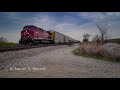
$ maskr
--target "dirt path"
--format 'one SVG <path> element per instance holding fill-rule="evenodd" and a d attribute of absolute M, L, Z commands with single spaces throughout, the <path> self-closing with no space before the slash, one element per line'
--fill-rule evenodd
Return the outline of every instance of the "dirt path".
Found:
<path fill-rule="evenodd" d="M 16 77 L 21 78 L 32 78 L 30 77 L 37 78 L 120 78 L 120 63 L 117 63 L 100 60 L 91 59 L 73 55 L 72 52 L 76 47 L 77 49 L 77 45 L 70 47 L 64 47 L 49 51 L 43 52 L 39 54 L 35 55 L 31 57 L 25 57 L 17 59 L 14 60 L 7 64 L 6 67 L 8 69 L 4 70 L 0 70 L 0 75 L 1 79 L 2 77 L 9 78 L 9 77 L 16 78 Z M 12 67 L 13 70 L 10 70 L 10 67 Z M 22 69 L 20 70 L 14 70 L 16 69 Z"/>

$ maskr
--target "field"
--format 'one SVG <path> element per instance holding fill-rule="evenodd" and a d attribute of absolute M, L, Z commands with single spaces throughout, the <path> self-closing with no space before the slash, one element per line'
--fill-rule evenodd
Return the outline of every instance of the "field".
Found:
<path fill-rule="evenodd" d="M 0 47 L 9 46 L 16 46 L 18 44 L 14 43 L 10 43 L 6 42 L 8 43 L 2 42 L 0 42 Z"/>

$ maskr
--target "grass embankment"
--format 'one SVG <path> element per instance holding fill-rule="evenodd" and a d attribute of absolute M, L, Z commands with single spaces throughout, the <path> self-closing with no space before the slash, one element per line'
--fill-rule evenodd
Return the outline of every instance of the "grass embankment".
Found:
<path fill-rule="evenodd" d="M 74 50 L 73 53 L 74 54 L 76 55 L 85 57 L 94 58 L 99 60 L 103 60 L 115 62 L 120 62 L 120 58 L 112 57 L 112 59 L 109 55 L 109 54 L 106 53 L 106 49 L 105 51 L 102 47 L 101 49 L 101 45 L 93 44 L 82 44 L 82 46 L 81 44 L 79 48 Z M 104 54 L 105 53 L 105 56 Z"/>
<path fill-rule="evenodd" d="M 0 47 L 4 47 L 11 46 L 16 46 L 18 44 L 14 43 L 10 43 L 6 42 L 8 43 L 2 42 L 0 42 Z"/>

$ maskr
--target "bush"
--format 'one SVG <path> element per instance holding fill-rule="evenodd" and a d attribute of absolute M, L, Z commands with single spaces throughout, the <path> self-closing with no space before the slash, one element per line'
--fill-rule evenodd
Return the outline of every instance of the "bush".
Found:
<path fill-rule="evenodd" d="M 92 55 L 99 55 L 99 49 L 100 45 L 93 43 L 95 44 L 91 43 L 92 44 L 88 43 L 89 44 L 85 43 L 87 44 L 83 43 L 85 44 L 80 45 L 80 49 L 81 53 Z"/>
<path fill-rule="evenodd" d="M 2 37 L 0 37 L 0 42 L 5 43 L 9 42 L 8 41 L 6 38 Z"/>
<path fill-rule="evenodd" d="M 109 43 L 103 45 L 99 45 L 94 43 L 84 43 L 80 45 L 80 48 L 75 50 L 74 53 L 74 54 L 79 55 L 91 56 L 105 58 L 116 60 L 120 60 L 120 45 L 119 44 Z"/>
<path fill-rule="evenodd" d="M 0 47 L 9 46 L 16 46 L 17 44 L 16 43 L 12 43 L 8 42 L 8 40 L 6 38 L 2 37 L 0 37 Z"/>

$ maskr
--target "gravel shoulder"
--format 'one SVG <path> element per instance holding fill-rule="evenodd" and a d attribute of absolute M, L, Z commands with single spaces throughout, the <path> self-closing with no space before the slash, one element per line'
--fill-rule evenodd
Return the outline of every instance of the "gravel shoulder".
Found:
<path fill-rule="evenodd" d="M 24 50 L 4 53 L 0 53 L 0 77 L 3 78 L 120 78 L 120 63 L 110 62 L 109 61 L 97 60 L 90 58 L 85 58 L 80 56 L 76 56 L 72 54 L 72 51 L 79 46 L 76 45 L 71 47 L 67 46 L 57 46 L 32 49 L 28 50 Z M 15 70 L 15 68 L 22 69 L 20 70 Z M 10 70 L 10 67 L 12 67 L 12 70 Z M 30 70 L 27 69 L 30 68 Z"/>

